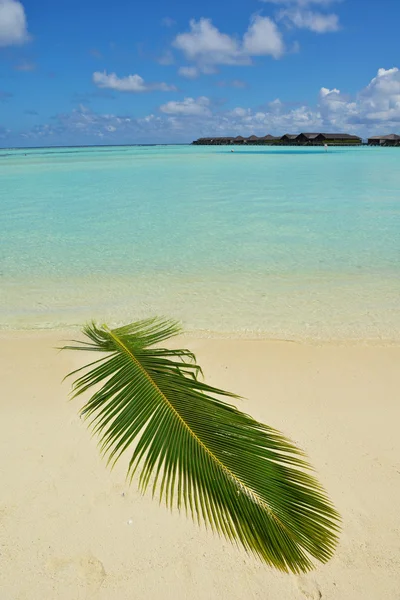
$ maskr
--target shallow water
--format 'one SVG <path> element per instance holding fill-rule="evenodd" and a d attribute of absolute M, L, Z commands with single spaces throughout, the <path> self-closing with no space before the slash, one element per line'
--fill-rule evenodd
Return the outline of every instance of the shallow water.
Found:
<path fill-rule="evenodd" d="M 145 147 L 75 148 L 19 150 L 0 150 L 0 328 L 60 327 L 77 325 L 91 318 L 117 323 L 156 313 L 178 317 L 188 329 L 215 333 L 297 339 L 337 339 L 400 340 L 400 150 L 395 148 L 332 148 L 326 153 L 318 148 L 237 148 L 233 154 L 228 147 L 153 146 Z"/>

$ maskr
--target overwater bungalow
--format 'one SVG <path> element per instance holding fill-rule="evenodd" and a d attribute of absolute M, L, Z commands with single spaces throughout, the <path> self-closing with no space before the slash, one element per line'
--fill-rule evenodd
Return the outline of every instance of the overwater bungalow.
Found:
<path fill-rule="evenodd" d="M 247 138 L 242 136 L 230 137 L 200 138 L 192 143 L 194 144 L 203 145 L 217 145 L 240 144 L 258 145 L 261 144 L 292 145 L 308 146 L 311 145 L 362 145 L 362 140 L 358 136 L 345 133 L 327 133 L 315 132 L 313 133 L 285 134 L 281 137 L 275 137 L 269 134 L 262 137 L 252 135 Z M 400 136 L 392 135 L 381 138 L 369 138 L 377 141 L 373 142 L 378 145 L 383 138 L 388 145 L 396 145 L 400 140 Z"/>
<path fill-rule="evenodd" d="M 322 143 L 326 143 L 340 145 L 362 145 L 362 138 L 358 136 L 350 134 L 342 133 L 323 133 L 319 135 L 323 136 L 322 137 Z"/>
<path fill-rule="evenodd" d="M 233 143 L 234 138 L 232 137 L 222 137 L 218 138 L 214 138 L 217 140 L 217 145 L 224 145 Z"/>
<path fill-rule="evenodd" d="M 300 133 L 295 139 L 297 144 L 298 143 L 305 145 L 315 143 L 322 143 L 323 139 L 322 138 L 323 134 L 319 133 Z"/>
<path fill-rule="evenodd" d="M 378 136 L 373 136 L 368 139 L 368 145 L 379 146 L 400 146 L 400 135 L 394 134 L 388 134 L 390 135 Z"/>
<path fill-rule="evenodd" d="M 297 140 L 298 134 L 285 134 L 280 138 L 280 142 L 285 145 L 286 144 L 290 144 L 290 145 L 298 143 L 297 142 Z"/>
<path fill-rule="evenodd" d="M 280 137 L 276 137 L 269 134 L 266 134 L 268 135 L 258 137 L 256 136 L 252 136 L 246 140 L 248 144 L 261 145 L 265 145 L 280 144 L 281 139 Z"/>
<path fill-rule="evenodd" d="M 324 144 L 345 145 L 358 145 L 362 143 L 362 141 L 360 137 L 354 135 L 343 133 L 301 133 L 296 137 L 295 142 L 300 145 L 320 145 Z"/>

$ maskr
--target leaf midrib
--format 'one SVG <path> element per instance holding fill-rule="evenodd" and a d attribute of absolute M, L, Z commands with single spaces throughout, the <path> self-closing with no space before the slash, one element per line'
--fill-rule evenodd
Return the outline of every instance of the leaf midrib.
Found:
<path fill-rule="evenodd" d="M 127 354 L 142 372 L 149 382 L 158 392 L 164 401 L 195 440 L 219 467 L 244 490 L 260 505 L 265 508 L 272 518 L 292 537 L 292 534 L 277 516 L 272 509 L 253 489 L 249 487 L 222 462 L 202 441 L 186 422 L 154 381 L 140 362 L 120 338 L 113 333 L 113 331 L 107 328 L 109 334 L 117 345 Z"/>

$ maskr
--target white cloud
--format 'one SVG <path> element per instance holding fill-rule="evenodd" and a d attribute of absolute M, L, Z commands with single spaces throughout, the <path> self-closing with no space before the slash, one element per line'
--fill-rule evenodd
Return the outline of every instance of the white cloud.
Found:
<path fill-rule="evenodd" d="M 189 97 L 186 98 L 182 101 L 171 101 L 161 106 L 160 107 L 160 111 L 166 114 L 192 116 L 211 116 L 210 101 L 207 97 L 202 96 L 196 99 Z"/>
<path fill-rule="evenodd" d="M 282 37 L 276 25 L 270 18 L 257 15 L 253 18 L 251 23 L 243 38 L 243 51 L 250 55 L 270 55 L 278 59 L 284 52 L 284 45 Z"/>
<path fill-rule="evenodd" d="M 358 114 L 359 122 L 390 122 L 399 127 L 400 125 L 400 71 L 397 67 L 386 70 L 382 68 L 378 70 L 377 74 L 366 87 L 359 93 L 358 103 L 361 109 Z"/>
<path fill-rule="evenodd" d="M 310 131 L 321 128 L 322 122 L 320 113 L 307 106 L 302 106 L 294 108 L 289 108 L 277 98 L 273 103 L 269 103 L 265 110 L 259 110 L 255 111 L 238 107 L 229 113 L 232 119 L 235 132 L 243 131 L 246 134 L 254 133 L 257 134 L 265 134 L 272 131 L 281 134 L 292 131 Z"/>
<path fill-rule="evenodd" d="M 202 18 L 197 21 L 193 19 L 190 22 L 190 31 L 186 33 L 178 34 L 173 43 L 175 47 L 183 52 L 188 59 L 200 61 L 200 63 L 231 64 L 237 64 L 242 58 L 238 43 L 235 39 L 226 34 L 220 32 L 212 23 L 210 19 Z"/>
<path fill-rule="evenodd" d="M 179 68 L 178 73 L 180 75 L 186 78 L 190 79 L 194 79 L 198 77 L 199 76 L 199 72 L 197 68 L 192 66 L 184 66 Z"/>
<path fill-rule="evenodd" d="M 400 70 L 396 68 L 380 69 L 375 77 L 352 98 L 336 88 L 321 88 L 313 105 L 285 103 L 278 99 L 257 108 L 238 106 L 232 110 L 223 110 L 207 97 L 191 98 L 166 103 L 160 107 L 159 112 L 137 119 L 133 117 L 110 114 L 98 114 L 81 105 L 71 112 L 57 115 L 49 123 L 36 126 L 19 134 L 24 136 L 24 142 L 33 145 L 50 143 L 65 144 L 88 143 L 100 143 L 187 142 L 204 135 L 249 135 L 282 134 L 286 132 L 315 131 L 355 133 L 364 137 L 371 135 L 389 133 L 400 133 Z M 16 133 L 0 128 L 0 137 L 7 135 L 7 145 L 17 143 Z"/>
<path fill-rule="evenodd" d="M 306 29 L 318 33 L 334 32 L 340 30 L 339 18 L 337 14 L 333 13 L 327 13 L 311 10 L 314 7 L 325 9 L 335 3 L 342 2 L 342 0 L 261 0 L 264 2 L 270 3 L 283 8 L 276 14 L 278 21 L 283 20 L 290 27 L 295 27 L 301 29 Z"/>
<path fill-rule="evenodd" d="M 0 0 L 0 47 L 24 44 L 30 40 L 30 36 L 28 32 L 25 11 L 22 3 L 17 0 Z"/>
<path fill-rule="evenodd" d="M 268 103 L 264 108 L 256 110 L 240 106 L 228 111 L 207 113 L 202 131 L 205 135 L 256 134 L 310 131 L 337 131 L 354 133 L 366 136 L 372 133 L 399 131 L 400 127 L 400 70 L 396 68 L 380 69 L 375 77 L 353 98 L 343 93 L 337 88 L 330 89 L 326 87 L 320 89 L 315 106 L 302 105 L 296 106 L 286 104 L 278 99 Z"/>
<path fill-rule="evenodd" d="M 289 24 L 300 29 L 307 29 L 314 32 L 319 33 L 335 32 L 340 30 L 339 17 L 335 13 L 326 14 L 309 10 L 305 10 L 300 8 L 291 8 L 280 11 L 277 19 L 284 19 Z"/>
<path fill-rule="evenodd" d="M 336 89 L 321 88 L 319 98 L 319 106 L 324 119 L 334 125 L 342 124 L 344 126 L 356 128 L 362 126 L 368 127 L 382 125 L 390 129 L 400 127 L 400 70 L 397 68 L 387 69 L 379 69 L 377 74 L 366 87 L 361 90 L 354 99 L 349 98 Z"/>
<path fill-rule="evenodd" d="M 378 69 L 377 76 L 373 78 L 365 89 L 366 93 L 371 95 L 382 94 L 395 94 L 397 98 L 400 93 L 400 71 L 398 68 L 394 67 L 386 70 L 383 68 Z"/>
<path fill-rule="evenodd" d="M 331 94 L 340 94 L 340 90 L 339 90 L 335 88 L 331 90 L 327 89 L 329 88 L 322 87 L 320 90 L 320 97 L 323 98 L 327 97 L 328 96 Z"/>
<path fill-rule="evenodd" d="M 114 73 L 107 74 L 105 70 L 104 72 L 97 72 L 93 73 L 93 81 L 98 87 L 103 88 L 112 89 L 117 91 L 126 92 L 138 93 L 154 91 L 174 91 L 176 90 L 175 86 L 167 84 L 163 82 L 146 83 L 142 77 L 136 74 L 120 78 Z"/>
<path fill-rule="evenodd" d="M 213 65 L 250 65 L 252 56 L 268 55 L 278 58 L 284 53 L 284 46 L 282 37 L 275 23 L 267 17 L 256 16 L 252 20 L 242 40 L 221 32 L 213 24 L 210 19 L 202 18 L 190 21 L 190 31 L 177 35 L 173 43 L 174 47 L 182 51 L 186 58 L 196 63 L 203 72 Z"/>
<path fill-rule="evenodd" d="M 236 107 L 236 108 L 230 111 L 229 111 L 228 115 L 235 118 L 236 117 L 243 118 L 248 116 L 251 115 L 251 109 L 247 108 L 247 109 L 240 107 Z"/>
<path fill-rule="evenodd" d="M 318 109 L 324 122 L 327 124 L 328 129 L 347 129 L 349 125 L 349 121 L 355 116 L 360 109 L 355 101 L 352 101 L 341 93 L 340 90 L 335 88 L 331 90 L 327 88 L 323 87 L 319 93 Z"/>

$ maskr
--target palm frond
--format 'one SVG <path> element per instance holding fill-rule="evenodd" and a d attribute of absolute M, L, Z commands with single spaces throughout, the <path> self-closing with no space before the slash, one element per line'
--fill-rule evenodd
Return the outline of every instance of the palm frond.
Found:
<path fill-rule="evenodd" d="M 169 350 L 154 346 L 181 332 L 177 323 L 168 320 L 152 319 L 110 330 L 105 326 L 88 325 L 83 331 L 89 341 L 64 348 L 105 353 L 102 358 L 69 375 L 79 374 L 73 386 L 74 398 L 96 386 L 96 390 L 81 411 L 100 438 L 102 452 L 113 465 L 126 450 L 132 451 L 127 474 L 131 480 L 139 470 L 139 487 L 144 492 L 151 483 L 153 493 L 165 500 L 168 507 L 184 508 L 197 522 L 205 524 L 260 558 L 268 564 L 287 572 L 305 572 L 313 567 L 312 558 L 325 562 L 333 555 L 339 529 L 339 517 L 324 490 L 312 474 L 304 454 L 279 432 L 255 420 L 225 401 L 237 395 L 207 385 L 199 377 L 201 370 L 189 350 Z"/>

